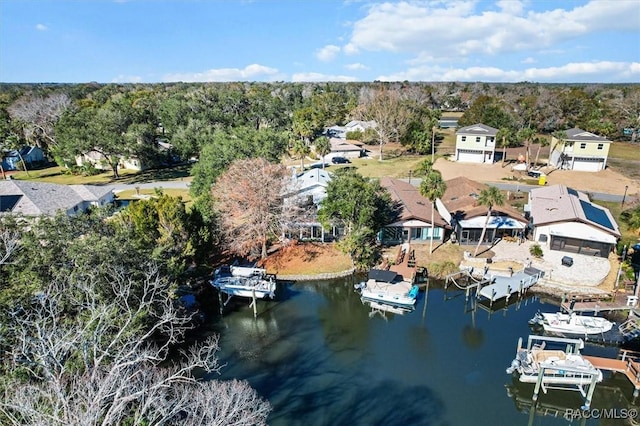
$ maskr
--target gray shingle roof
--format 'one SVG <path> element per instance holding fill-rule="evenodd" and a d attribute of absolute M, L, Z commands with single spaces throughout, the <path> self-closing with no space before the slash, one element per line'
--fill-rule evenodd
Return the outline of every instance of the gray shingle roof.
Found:
<path fill-rule="evenodd" d="M 480 123 L 472 125 L 463 127 L 457 130 L 456 134 L 465 134 L 481 136 L 496 136 L 499 130 Z"/>
<path fill-rule="evenodd" d="M 11 213 L 15 213 L 32 216 L 37 215 L 53 215 L 60 211 L 67 211 L 86 202 L 92 202 L 97 201 L 112 191 L 111 187 L 106 186 L 72 185 L 64 185 L 49 183 L 13 180 L 0 181 L 0 197 L 13 198 L 21 196 L 11 209 Z"/>
<path fill-rule="evenodd" d="M 594 142 L 596 141 L 602 143 L 610 143 L 611 141 L 606 138 L 578 128 L 573 128 L 565 131 L 567 141 L 572 141 L 587 142 L 591 141 Z"/>

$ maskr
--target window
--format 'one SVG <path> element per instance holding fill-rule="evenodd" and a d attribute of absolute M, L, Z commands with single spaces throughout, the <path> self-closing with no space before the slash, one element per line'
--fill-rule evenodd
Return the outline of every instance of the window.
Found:
<path fill-rule="evenodd" d="M 585 149 L 586 147 L 586 143 L 581 143 L 580 145 L 580 149 Z"/>
<path fill-rule="evenodd" d="M 466 136 L 462 136 L 461 139 L 462 142 L 466 141 Z"/>
<path fill-rule="evenodd" d="M 476 138 L 476 142 L 478 142 L 479 143 L 481 139 L 479 136 L 477 137 Z"/>
<path fill-rule="evenodd" d="M 601 143 L 597 145 L 597 149 L 600 150 L 602 150 L 604 145 Z"/>

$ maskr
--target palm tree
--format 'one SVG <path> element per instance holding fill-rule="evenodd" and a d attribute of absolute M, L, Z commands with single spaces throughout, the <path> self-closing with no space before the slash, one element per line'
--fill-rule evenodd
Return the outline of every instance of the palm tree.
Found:
<path fill-rule="evenodd" d="M 304 159 L 307 154 L 309 154 L 310 150 L 309 146 L 302 140 L 296 140 L 293 147 L 293 151 L 294 155 L 299 155 L 301 160 L 301 172 L 304 172 Z"/>
<path fill-rule="evenodd" d="M 416 166 L 415 173 L 416 176 L 425 176 L 429 174 L 433 169 L 433 162 L 429 159 L 425 159 L 422 161 Z"/>
<path fill-rule="evenodd" d="M 510 128 L 506 127 L 499 128 L 496 138 L 500 141 L 500 145 L 503 149 L 502 162 L 502 167 L 504 168 L 505 161 L 506 157 L 506 149 L 509 145 L 510 147 L 511 139 L 513 136 L 513 132 Z"/>
<path fill-rule="evenodd" d="M 536 134 L 535 130 L 529 127 L 521 129 L 518 133 L 518 138 L 524 141 L 526 149 L 526 170 L 529 170 L 530 154 L 530 145 L 532 140 Z"/>
<path fill-rule="evenodd" d="M 480 247 L 484 239 L 490 218 L 491 218 L 493 206 L 499 206 L 503 205 L 505 201 L 504 196 L 498 188 L 494 186 L 491 186 L 487 189 L 483 189 L 479 195 L 477 202 L 481 205 L 488 207 L 487 215 L 483 229 L 477 246 L 473 257 L 477 256 Z"/>
<path fill-rule="evenodd" d="M 562 145 L 563 147 L 561 156 L 564 155 L 564 147 L 566 135 L 566 131 L 560 130 L 552 133 L 552 137 L 556 139 L 556 144 L 550 147 L 552 152 L 556 145 Z M 550 151 L 548 162 L 548 166 L 551 159 L 551 152 Z M 562 168 L 564 161 L 564 159 L 561 159 L 562 161 L 560 168 Z"/>
<path fill-rule="evenodd" d="M 420 185 L 420 194 L 432 202 L 431 223 L 430 250 L 431 254 L 433 251 L 434 223 L 434 216 L 436 208 L 436 200 L 444 195 L 446 188 L 446 184 L 444 181 L 440 172 L 436 170 L 431 170 L 422 181 Z"/>
<path fill-rule="evenodd" d="M 538 144 L 539 144 L 534 163 L 534 166 L 538 164 L 539 155 L 542 147 L 545 147 L 550 145 L 550 141 L 551 140 L 546 137 L 539 137 L 541 138 L 537 138 L 537 140 Z"/>
<path fill-rule="evenodd" d="M 330 142 L 329 138 L 325 136 L 321 136 L 315 140 L 315 150 L 317 154 L 321 157 L 323 171 L 325 167 L 325 163 L 324 158 L 331 150 Z"/>

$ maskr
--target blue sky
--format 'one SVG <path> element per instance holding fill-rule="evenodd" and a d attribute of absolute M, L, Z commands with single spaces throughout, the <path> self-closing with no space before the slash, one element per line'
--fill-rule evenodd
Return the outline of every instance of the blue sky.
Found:
<path fill-rule="evenodd" d="M 374 2 L 358 0 L 61 0 L 0 0 L 0 82 L 78 82 L 263 81 L 385 81 L 586 82 L 640 82 L 640 0 L 572 0 L 430 1 Z"/>

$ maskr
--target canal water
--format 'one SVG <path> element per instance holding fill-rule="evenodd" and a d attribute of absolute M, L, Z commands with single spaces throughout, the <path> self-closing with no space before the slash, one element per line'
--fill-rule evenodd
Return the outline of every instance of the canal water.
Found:
<path fill-rule="evenodd" d="M 220 334 L 222 379 L 245 379 L 274 406 L 268 422 L 273 425 L 570 425 L 563 417 L 567 408 L 576 409 L 582 405 L 582 398 L 578 392 L 552 391 L 539 397 L 538 410 L 530 410 L 533 385 L 520 384 L 505 372 L 514 357 L 518 338 L 526 339 L 531 332 L 527 323 L 537 310 L 553 312 L 557 307 L 536 297 L 530 297 L 508 306 L 497 306 L 495 310 L 465 300 L 464 292 L 443 289 L 441 283 L 430 282 L 430 291 L 421 293 L 415 310 L 403 315 L 374 313 L 353 290 L 354 277 L 336 280 L 283 284 L 279 291 L 279 301 L 258 303 L 258 318 L 254 320 L 252 309 L 244 302 L 234 305 L 224 315 L 211 319 L 211 330 Z M 596 387 L 592 408 L 637 408 L 631 404 L 633 389 L 623 375 L 606 379 Z M 584 354 L 616 357 L 617 348 L 587 345 Z M 570 424 L 621 424 L 591 419 L 587 421 L 575 420 Z"/>

